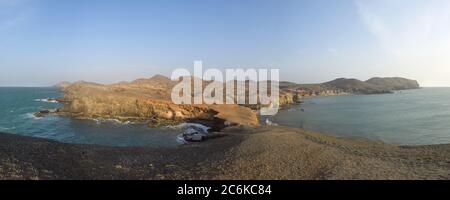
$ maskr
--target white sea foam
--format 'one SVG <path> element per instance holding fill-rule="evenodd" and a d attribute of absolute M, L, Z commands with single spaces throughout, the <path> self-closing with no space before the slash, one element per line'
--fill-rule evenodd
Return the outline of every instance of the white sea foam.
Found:
<path fill-rule="evenodd" d="M 40 102 L 53 103 L 58 103 L 58 101 L 54 99 L 48 98 L 44 98 L 46 99 L 36 99 L 34 100 Z"/>
<path fill-rule="evenodd" d="M 122 121 L 115 119 L 108 119 L 96 118 L 91 120 L 95 121 L 97 124 L 106 123 L 112 123 L 124 125 L 135 124 L 135 122 L 127 121 L 122 122 Z"/>
<path fill-rule="evenodd" d="M 44 118 L 42 117 L 38 117 L 33 114 L 35 113 L 26 113 L 25 115 L 24 113 L 24 118 L 29 119 L 35 119 L 36 120 Z"/>
<path fill-rule="evenodd" d="M 269 121 L 269 117 L 268 119 L 267 117 L 265 121 L 266 125 L 273 126 L 277 126 L 279 125 L 275 123 L 270 120 Z"/>
<path fill-rule="evenodd" d="M 212 128 L 205 126 L 201 124 L 193 123 L 182 123 L 174 126 L 166 126 L 169 128 L 174 129 L 178 129 L 185 130 L 192 127 L 198 129 L 199 129 L 204 133 L 208 133 L 208 130 Z"/>
<path fill-rule="evenodd" d="M 185 136 L 184 135 L 186 132 L 187 131 L 191 130 L 192 132 L 192 129 L 197 131 L 201 131 L 202 133 L 200 134 L 206 134 L 210 128 L 201 124 L 193 123 L 183 123 L 173 126 L 165 126 L 168 128 L 176 130 L 180 130 L 181 134 L 177 135 L 176 140 L 179 144 L 188 144 L 189 142 L 185 140 Z"/>
<path fill-rule="evenodd" d="M 183 134 L 179 134 L 178 136 L 177 134 L 176 141 L 180 144 L 188 144 L 188 143 L 184 138 Z"/>
<path fill-rule="evenodd" d="M 12 128 L 6 127 L 0 127 L 0 130 L 5 131 L 13 130 L 17 127 L 10 127 Z"/>
<path fill-rule="evenodd" d="M 97 119 L 93 119 L 94 122 L 95 120 L 96 124 L 101 124 L 101 120 Z"/>
<path fill-rule="evenodd" d="M 185 134 L 189 132 L 190 131 L 194 131 L 194 132 L 198 131 L 201 132 L 202 135 L 207 134 L 209 129 L 212 129 L 209 127 L 205 126 L 201 124 L 191 123 L 183 123 L 173 126 L 165 126 L 168 128 L 176 130 L 180 130 L 181 133 L 177 135 L 177 137 L 176 139 L 179 144 L 186 144 L 190 143 L 185 139 Z"/>

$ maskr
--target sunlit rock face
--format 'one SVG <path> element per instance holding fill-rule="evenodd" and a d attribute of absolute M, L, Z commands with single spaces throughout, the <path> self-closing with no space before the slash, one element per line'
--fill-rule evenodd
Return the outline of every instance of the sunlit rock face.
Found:
<path fill-rule="evenodd" d="M 234 125 L 244 125 L 255 126 L 259 124 L 257 112 L 263 105 L 246 103 L 241 105 L 231 104 L 218 105 L 196 104 L 183 105 L 175 104 L 171 101 L 171 89 L 179 83 L 161 75 L 157 75 L 148 79 L 139 79 L 129 82 L 122 82 L 107 85 L 87 82 L 63 83 L 58 85 L 64 93 L 64 97 L 57 100 L 66 103 L 58 112 L 80 118 L 91 118 L 116 119 L 122 121 L 138 121 L 145 122 L 154 127 L 165 125 L 170 125 L 192 120 L 204 120 L 225 126 Z M 279 96 L 279 105 L 284 106 L 301 102 L 302 98 L 312 96 L 325 96 L 355 94 L 367 94 L 388 93 L 394 90 L 412 89 L 419 88 L 417 81 L 401 78 L 373 78 L 366 81 L 342 78 L 320 84 L 299 84 L 287 82 L 279 82 L 280 87 Z M 246 85 L 246 95 L 257 95 L 260 91 L 250 91 Z M 202 81 L 202 85 L 205 86 L 212 82 Z"/>
<path fill-rule="evenodd" d="M 62 90 L 65 96 L 59 100 L 65 103 L 60 112 L 66 114 L 79 118 L 93 118 L 116 119 L 123 121 L 136 121 L 147 122 L 152 126 L 158 126 L 174 124 L 190 120 L 205 120 L 223 123 L 228 122 L 235 124 L 255 126 L 259 123 L 255 112 L 248 108 L 236 105 L 208 105 L 204 104 L 180 105 L 172 103 L 170 96 L 171 89 L 177 82 L 160 75 L 147 79 L 140 79 L 130 82 L 122 82 L 115 84 L 107 85 L 85 82 L 78 82 L 65 86 Z"/>

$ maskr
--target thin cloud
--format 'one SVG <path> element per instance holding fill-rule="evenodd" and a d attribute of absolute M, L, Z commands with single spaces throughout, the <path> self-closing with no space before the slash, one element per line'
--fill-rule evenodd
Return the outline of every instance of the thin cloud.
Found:
<path fill-rule="evenodd" d="M 330 48 L 332 47 L 328 48 L 327 50 L 330 54 L 335 55 L 337 52 L 338 51 L 334 48 Z"/>
<path fill-rule="evenodd" d="M 416 56 L 433 55 L 437 50 L 441 50 L 449 51 L 450 49 L 442 47 L 449 46 L 450 38 L 450 2 L 437 0 L 423 1 L 399 0 L 390 0 L 366 1 L 360 0 L 356 2 L 359 14 L 365 27 L 374 35 L 385 50 L 392 54 L 399 56 L 403 55 Z"/>
<path fill-rule="evenodd" d="M 374 37 L 389 61 L 378 61 L 384 65 L 390 65 L 391 69 L 396 71 L 396 73 L 409 73 L 431 84 L 441 84 L 450 85 L 448 78 L 450 74 L 450 1 L 446 0 L 379 0 L 375 1 L 363 0 L 355 1 L 358 13 L 364 26 Z"/>

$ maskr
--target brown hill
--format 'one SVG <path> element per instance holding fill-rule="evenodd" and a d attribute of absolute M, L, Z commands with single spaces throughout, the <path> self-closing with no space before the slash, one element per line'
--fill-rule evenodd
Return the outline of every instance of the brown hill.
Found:
<path fill-rule="evenodd" d="M 156 76 L 149 79 L 139 79 L 130 83 L 124 82 L 116 84 L 107 85 L 85 82 L 77 82 L 64 88 L 64 97 L 60 100 L 66 104 L 60 109 L 60 113 L 71 115 L 78 118 L 92 118 L 115 119 L 123 121 L 136 121 L 147 122 L 152 126 L 157 126 L 193 120 L 204 120 L 217 122 L 219 126 L 225 124 L 237 124 L 253 126 L 257 126 L 259 123 L 255 112 L 248 108 L 236 105 L 179 105 L 172 103 L 170 96 L 171 89 L 177 82 L 161 76 Z M 231 114 L 233 113 L 239 113 L 239 115 Z"/>
<path fill-rule="evenodd" d="M 170 79 L 161 75 L 157 75 L 150 78 L 145 78 L 139 79 L 129 82 L 123 82 L 107 85 L 81 81 L 70 84 L 66 83 L 61 86 L 65 96 L 59 100 L 66 103 L 59 111 L 79 118 L 93 118 L 116 119 L 123 121 L 139 121 L 148 122 L 153 126 L 175 123 L 182 121 L 197 120 L 206 120 L 216 122 L 220 124 L 238 124 L 255 126 L 258 125 L 258 118 L 256 113 L 250 109 L 259 109 L 262 105 L 248 105 L 248 101 L 243 105 L 176 105 L 171 100 L 171 89 L 179 82 Z M 352 93 L 368 94 L 381 93 L 387 93 L 392 90 L 403 89 L 411 89 L 418 88 L 417 81 L 400 78 L 376 78 L 370 79 L 366 82 L 355 79 L 347 79 L 341 78 L 332 81 L 320 84 L 299 84 L 288 82 L 280 82 L 280 105 L 286 105 L 296 103 L 300 101 L 303 96 L 324 95 L 336 95 Z M 248 88 L 249 81 L 246 81 L 246 95 L 253 94 L 259 91 L 249 92 Z M 212 81 L 202 81 L 204 87 Z"/>
<path fill-rule="evenodd" d="M 392 77 L 382 78 L 376 77 L 368 80 L 365 82 L 388 90 L 398 90 L 413 89 L 417 89 L 420 87 L 418 82 L 417 81 L 404 78 L 396 77 Z"/>
<path fill-rule="evenodd" d="M 355 79 L 350 79 L 341 78 L 328 82 L 322 84 L 326 86 L 328 86 L 326 87 L 340 89 L 347 92 L 352 93 L 361 93 L 365 94 L 382 93 L 388 93 L 390 89 L 387 89 L 365 82 Z"/>

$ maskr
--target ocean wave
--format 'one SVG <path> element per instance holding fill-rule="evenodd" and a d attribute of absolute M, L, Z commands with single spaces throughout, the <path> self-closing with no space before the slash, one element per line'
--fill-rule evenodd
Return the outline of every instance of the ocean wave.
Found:
<path fill-rule="evenodd" d="M 10 127 L 12 128 L 6 127 L 0 127 L 0 130 L 5 131 L 13 130 L 17 128 L 15 127 Z"/>
<path fill-rule="evenodd" d="M 266 118 L 265 123 L 266 125 L 271 126 L 278 126 L 278 124 L 273 122 L 268 118 Z"/>
<path fill-rule="evenodd" d="M 101 120 L 97 119 L 91 119 L 97 123 L 95 124 L 101 124 Z"/>
<path fill-rule="evenodd" d="M 188 144 L 189 142 L 185 140 L 183 134 L 179 134 L 178 136 L 177 134 L 176 141 L 180 144 Z"/>
<path fill-rule="evenodd" d="M 35 99 L 34 101 L 40 102 L 53 103 L 57 103 L 59 102 L 55 99 L 50 98 L 46 98 L 44 99 Z"/>
<path fill-rule="evenodd" d="M 42 117 L 38 117 L 33 114 L 35 113 L 26 113 L 25 115 L 24 113 L 24 118 L 27 119 L 35 119 L 36 120 L 44 118 Z"/>
<path fill-rule="evenodd" d="M 203 135 L 207 134 L 210 128 L 201 124 L 193 123 L 182 123 L 177 125 L 171 126 L 166 126 L 166 128 L 168 128 L 176 130 L 180 130 L 180 134 L 177 135 L 176 140 L 179 144 L 187 144 L 189 143 L 186 138 L 189 138 L 193 136 L 194 135 Z"/>
<path fill-rule="evenodd" d="M 91 120 L 95 121 L 98 124 L 107 123 L 111 123 L 123 125 L 136 124 L 135 122 L 127 121 L 123 121 L 125 122 L 115 119 L 107 119 L 98 118 L 94 119 Z"/>
<path fill-rule="evenodd" d="M 209 129 L 212 129 L 209 127 L 205 126 L 201 124 L 193 123 L 182 123 L 177 125 L 171 126 L 167 126 L 167 128 L 174 129 L 187 130 L 185 129 L 192 128 L 199 129 L 204 133 L 208 133 Z"/>

